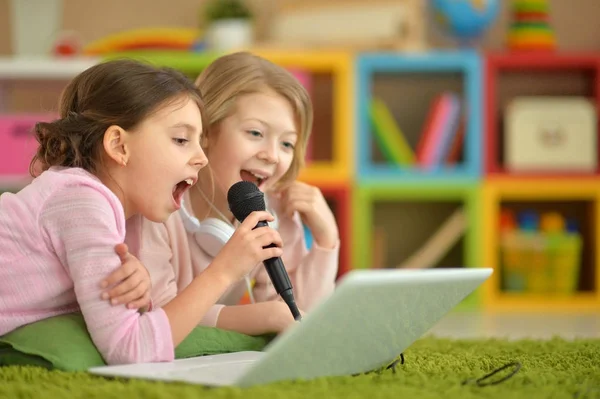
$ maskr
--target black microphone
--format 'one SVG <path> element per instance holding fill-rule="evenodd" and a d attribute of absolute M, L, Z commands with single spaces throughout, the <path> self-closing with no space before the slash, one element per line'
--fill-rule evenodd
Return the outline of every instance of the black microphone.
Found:
<path fill-rule="evenodd" d="M 234 184 L 229 190 L 227 196 L 229 207 L 231 211 L 238 221 L 243 222 L 249 214 L 255 211 L 264 211 L 266 207 L 264 200 L 264 195 L 253 182 L 241 181 Z M 295 320 L 301 320 L 301 315 L 295 302 L 292 285 L 284 265 L 280 257 L 275 257 L 264 260 L 264 265 L 277 293 L 285 302 L 289 308 Z M 267 221 L 259 221 L 254 228 L 268 226 Z M 270 244 L 266 248 L 275 247 L 275 244 Z"/>

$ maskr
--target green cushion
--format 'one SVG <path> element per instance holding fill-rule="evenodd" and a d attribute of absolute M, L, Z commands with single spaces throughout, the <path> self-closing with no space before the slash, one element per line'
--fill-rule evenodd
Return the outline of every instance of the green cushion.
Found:
<path fill-rule="evenodd" d="M 0 366 L 7 365 L 35 365 L 50 369 L 56 369 L 68 371 L 84 371 L 92 367 L 102 366 L 106 364 L 91 339 L 81 313 L 72 313 L 48 318 L 19 328 L 0 338 Z M 183 342 L 178 345 L 175 352 L 175 358 L 185 358 L 189 357 L 241 351 L 261 351 L 273 336 L 250 336 L 216 328 L 199 326 L 194 329 Z"/>

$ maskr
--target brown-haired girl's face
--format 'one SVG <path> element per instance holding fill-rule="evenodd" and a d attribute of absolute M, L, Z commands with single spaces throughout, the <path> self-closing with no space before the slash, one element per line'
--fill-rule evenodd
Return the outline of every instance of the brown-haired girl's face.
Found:
<path fill-rule="evenodd" d="M 272 91 L 266 90 L 237 97 L 232 114 L 219 123 L 218 129 L 208 145 L 207 153 L 217 185 L 225 194 L 232 185 L 241 180 L 251 181 L 257 184 L 260 190 L 265 192 L 272 188 L 290 168 L 294 155 L 294 147 L 299 139 L 292 106 L 284 97 Z"/>
<path fill-rule="evenodd" d="M 163 107 L 143 121 L 133 132 L 127 133 L 127 144 L 129 148 L 129 156 L 122 172 L 122 189 L 125 195 L 125 207 L 134 213 L 140 213 L 151 221 L 160 222 L 166 220 L 171 213 L 179 209 L 184 192 L 197 181 L 199 170 L 207 164 L 207 159 L 200 145 L 200 138 L 202 131 L 202 124 L 200 111 L 195 101 L 186 97 Z"/>

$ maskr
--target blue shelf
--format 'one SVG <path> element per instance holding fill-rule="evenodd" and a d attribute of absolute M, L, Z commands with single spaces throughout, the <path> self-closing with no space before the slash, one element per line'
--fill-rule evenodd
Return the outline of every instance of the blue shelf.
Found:
<path fill-rule="evenodd" d="M 420 53 L 385 53 L 361 54 L 357 56 L 356 76 L 357 82 L 356 109 L 357 143 L 356 147 L 357 177 L 358 181 L 367 181 L 371 179 L 388 180 L 395 183 L 403 181 L 451 179 L 466 180 L 480 179 L 482 172 L 482 163 L 481 154 L 483 85 L 482 76 L 482 63 L 478 52 L 469 50 L 459 51 L 440 51 Z M 463 77 L 463 94 L 467 128 L 465 134 L 463 163 L 451 168 L 444 167 L 436 170 L 425 170 L 414 168 L 403 168 L 396 165 L 374 164 L 371 159 L 372 149 L 371 130 L 368 113 L 368 108 L 372 98 L 372 76 L 377 73 L 393 73 L 397 74 L 410 73 L 461 73 Z"/>

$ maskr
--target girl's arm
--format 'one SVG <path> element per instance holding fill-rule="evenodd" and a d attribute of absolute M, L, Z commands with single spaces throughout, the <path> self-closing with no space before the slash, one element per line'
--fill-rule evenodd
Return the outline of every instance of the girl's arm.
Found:
<path fill-rule="evenodd" d="M 121 206 L 116 198 L 106 191 L 94 187 L 82 185 L 72 185 L 59 190 L 46 201 L 40 216 L 40 223 L 45 233 L 47 245 L 56 253 L 67 270 L 72 280 L 76 297 L 91 337 L 107 364 L 115 364 L 164 361 L 171 361 L 174 357 L 174 346 L 168 318 L 164 311 L 158 310 L 141 314 L 136 309 L 128 309 L 124 306 L 113 306 L 101 297 L 103 290 L 100 283 L 102 279 L 121 266 L 121 261 L 114 249 L 116 244 L 123 242 L 125 235 L 124 217 Z"/>
<path fill-rule="evenodd" d="M 91 337 L 107 364 L 118 364 L 148 362 L 172 361 L 174 357 L 174 347 L 182 341 L 215 302 L 230 283 L 230 279 L 219 270 L 227 270 L 222 267 L 210 268 L 205 274 L 197 277 L 181 295 L 163 308 L 141 314 L 134 309 L 128 309 L 124 306 L 113 306 L 102 298 L 101 280 L 121 266 L 121 261 L 114 249 L 116 244 L 123 242 L 125 237 L 125 224 L 121 206 L 115 196 L 96 187 L 80 185 L 62 188 L 47 200 L 41 213 L 40 223 L 45 232 L 46 243 L 59 257 L 71 276 L 76 297 Z"/>
<path fill-rule="evenodd" d="M 260 220 L 253 216 L 236 233 L 217 258 L 201 262 L 197 258 L 193 263 L 188 237 L 179 214 L 174 213 L 163 223 L 155 223 L 140 217 L 130 218 L 127 223 L 128 236 L 126 241 L 130 243 L 130 248 L 138 248 L 140 259 L 153 277 L 152 298 L 168 312 L 175 340 L 180 334 L 176 330 L 189 331 L 198 324 L 223 328 L 249 334 L 280 331 L 289 324 L 288 319 L 293 320 L 288 311 L 283 314 L 281 304 L 260 305 L 260 309 L 250 308 L 225 309 L 224 305 L 216 303 L 233 281 L 229 279 L 224 280 L 225 288 L 218 284 L 201 287 L 198 281 L 215 281 L 221 277 L 213 275 L 215 267 L 232 270 L 235 264 L 247 263 L 249 268 L 257 263 L 243 249 L 245 245 L 241 238 Z M 196 299 L 197 295 L 212 298 L 210 307 L 200 307 Z M 138 242 L 132 235 L 132 231 L 138 231 L 141 238 Z M 196 270 L 194 265 L 204 265 L 201 270 Z M 187 295 L 190 301 L 182 301 Z M 219 262 L 230 262 L 229 266 Z M 255 230 L 252 234 L 261 233 Z M 222 287 L 215 291 L 215 287 Z M 136 260 L 132 255 L 127 255 Z"/>
<path fill-rule="evenodd" d="M 216 323 L 217 328 L 236 331 L 243 334 L 252 335 L 260 335 L 270 333 L 279 333 L 283 331 L 295 322 L 289 309 L 285 303 L 280 301 L 268 301 L 252 304 L 228 306 L 223 307 L 218 316 Z"/>
<path fill-rule="evenodd" d="M 270 228 L 253 229 L 260 220 L 272 221 L 273 217 L 268 212 L 252 212 L 238 228 L 209 266 L 200 274 L 171 301 L 163 307 L 169 318 L 172 328 L 174 341 L 179 342 L 201 321 L 197 315 L 206 315 L 212 306 L 222 295 L 229 286 L 251 270 L 256 264 L 266 259 L 282 255 L 282 241 L 278 232 Z M 209 299 L 210 303 L 198 300 L 200 295 Z M 273 243 L 275 247 L 267 247 Z"/>
<path fill-rule="evenodd" d="M 191 259 L 187 234 L 180 217 L 176 211 L 163 224 L 150 221 L 140 216 L 130 218 L 127 222 L 127 240 L 132 250 L 136 248 L 140 261 L 130 254 L 126 255 L 135 261 L 144 265 L 152 277 L 151 297 L 156 306 L 162 307 L 173 299 L 177 294 L 185 289 L 200 273 L 194 273 L 194 267 Z M 214 326 L 221 309 L 224 305 L 214 303 L 201 319 L 200 324 Z M 210 261 L 204 265 L 203 271 L 209 266 Z"/>
<path fill-rule="evenodd" d="M 128 238 L 131 230 L 142 230 L 142 238 L 139 253 L 140 258 L 153 277 L 152 296 L 160 306 L 169 301 L 176 295 L 177 290 L 181 291 L 190 285 L 195 276 L 202 275 L 213 260 L 201 250 L 194 239 L 190 237 L 185 229 L 180 214 L 174 213 L 163 223 L 155 223 L 142 218 L 136 220 L 132 218 L 127 222 Z M 257 335 L 281 332 L 294 322 L 289 310 L 283 302 L 270 301 L 250 305 L 228 306 L 221 304 L 215 304 L 206 312 L 200 323 L 201 325 L 220 328 L 250 335 Z M 239 282 L 228 288 L 237 290 Z M 135 243 L 131 242 L 130 248 L 135 248 Z"/>

